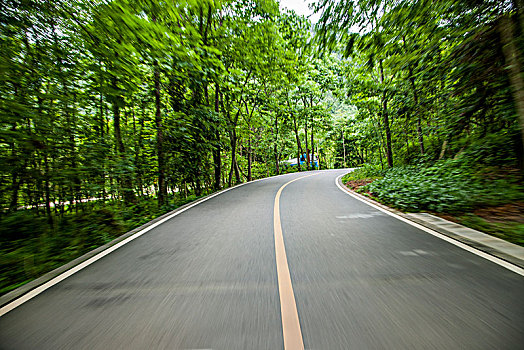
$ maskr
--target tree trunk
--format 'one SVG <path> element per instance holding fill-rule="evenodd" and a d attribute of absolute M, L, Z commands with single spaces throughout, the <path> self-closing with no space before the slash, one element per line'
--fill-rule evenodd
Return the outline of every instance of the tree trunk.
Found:
<path fill-rule="evenodd" d="M 306 159 L 306 169 L 309 170 L 310 168 L 309 150 L 308 143 L 308 128 L 307 121 L 306 119 L 304 129 L 305 137 L 305 141 Z"/>
<path fill-rule="evenodd" d="M 393 167 L 393 159 L 391 142 L 391 134 L 388 115 L 387 106 L 387 99 L 384 95 L 383 98 L 383 119 L 386 135 L 386 154 L 387 162 L 389 167 Z M 385 96 L 385 91 L 384 94 Z"/>
<path fill-rule="evenodd" d="M 278 139 L 278 114 L 275 114 L 275 118 L 274 137 L 275 135 L 274 142 L 274 150 L 275 162 L 276 174 L 279 175 L 280 173 L 279 164 L 278 145 L 277 147 Z"/>
<path fill-rule="evenodd" d="M 121 133 L 120 118 L 120 104 L 122 100 L 122 96 L 114 96 L 112 105 L 113 109 L 114 127 L 115 138 L 116 142 L 116 148 L 119 156 L 123 161 L 125 158 L 125 150 L 123 142 Z M 123 174 L 119 175 L 119 177 L 122 195 L 125 205 L 135 202 L 134 192 L 133 191 L 131 179 L 126 169 Z M 116 90 L 116 78 L 113 78 L 113 86 Z"/>
<path fill-rule="evenodd" d="M 221 159 L 220 155 L 221 151 L 220 145 L 220 141 L 219 122 L 215 126 L 215 137 L 214 141 L 215 141 L 212 152 L 214 169 L 214 190 L 217 191 L 221 189 Z M 215 113 L 219 114 L 220 108 L 219 110 L 220 102 L 219 104 L 220 91 L 219 83 L 215 83 Z"/>
<path fill-rule="evenodd" d="M 236 129 L 241 111 L 241 107 L 238 108 L 236 113 L 234 117 L 231 117 L 230 108 L 231 102 L 229 98 L 227 98 L 224 104 L 224 94 L 220 93 L 220 101 L 222 108 L 223 112 L 226 116 L 226 120 L 229 134 L 230 138 L 231 152 L 231 164 L 228 179 L 228 186 L 232 186 L 232 178 L 234 172 L 236 179 L 236 184 L 239 184 L 241 182 L 239 168 L 237 162 L 236 148 L 237 142 L 237 138 Z M 228 97 L 227 90 L 225 96 Z"/>
<path fill-rule="evenodd" d="M 314 141 L 313 126 L 313 122 L 311 125 L 311 134 L 310 132 L 311 142 L 310 144 L 311 148 L 311 164 L 312 169 L 315 169 L 314 162 L 314 153 L 315 155 L 314 146 Z M 318 161 L 317 164 L 318 166 Z"/>
<path fill-rule="evenodd" d="M 71 168 L 73 169 L 73 176 L 72 180 L 73 184 L 72 188 L 73 192 L 72 196 L 75 200 L 75 211 L 78 212 L 78 208 L 81 203 L 80 193 L 81 191 L 81 181 L 78 175 L 77 162 L 75 133 L 76 121 L 76 115 L 74 107 L 71 114 L 70 113 L 68 104 L 65 107 L 65 113 L 66 119 L 69 129 L 68 133 L 69 135 L 69 141 L 70 151 L 69 155 L 71 164 Z M 77 103 L 76 102 L 76 94 L 74 94 L 73 100 L 73 104 Z"/>
<path fill-rule="evenodd" d="M 248 169 L 247 180 L 248 182 L 252 181 L 252 157 L 251 138 L 251 132 L 248 136 Z"/>
<path fill-rule="evenodd" d="M 345 139 L 344 132 L 342 129 L 342 138 L 343 154 L 343 165 L 342 163 L 343 168 L 345 168 L 347 167 L 346 162 L 346 154 Z"/>
<path fill-rule="evenodd" d="M 318 141 L 317 143 L 317 153 L 316 151 L 318 162 L 318 170 L 319 170 L 323 169 L 321 167 L 321 156 Z"/>
<path fill-rule="evenodd" d="M 143 140 L 144 120 L 146 112 L 145 111 L 145 102 L 142 105 L 142 112 L 140 117 L 139 115 L 138 126 L 139 124 L 138 132 L 138 136 L 135 127 L 135 115 L 133 114 L 134 135 L 137 135 L 135 150 L 135 164 L 137 185 L 139 192 L 139 196 L 144 196 L 144 185 L 143 181 L 144 181 L 143 175 L 144 171 L 141 162 L 141 151 L 143 147 Z"/>
<path fill-rule="evenodd" d="M 236 130 L 232 129 L 230 132 L 231 157 L 231 165 L 228 180 L 228 184 L 230 188 L 232 184 L 232 181 L 233 173 L 235 174 L 236 184 L 237 184 L 241 183 L 239 170 L 236 158 L 236 153 L 237 139 Z"/>
<path fill-rule="evenodd" d="M 416 88 L 415 81 L 411 67 L 409 67 L 409 78 L 411 85 L 413 93 L 415 106 L 415 112 L 417 116 L 417 133 L 420 151 L 421 154 L 423 155 L 425 152 L 423 139 L 423 135 L 421 125 L 421 121 L 419 103 L 418 93 Z"/>
<path fill-rule="evenodd" d="M 158 194 L 158 204 L 161 206 L 166 203 L 167 195 L 167 184 L 165 180 L 165 159 L 163 147 L 163 128 L 161 112 L 160 89 L 160 75 L 158 63 L 155 59 L 154 64 L 154 84 L 155 106 L 156 143 L 158 174 L 158 185 L 159 189 Z"/>
<path fill-rule="evenodd" d="M 524 82 L 522 76 L 521 57 L 517 45 L 513 27 L 512 18 L 507 15 L 501 17 L 499 26 L 505 60 L 508 68 L 508 73 L 511 85 L 514 100 L 519 120 L 521 134 L 522 146 L 524 149 Z M 522 164 L 520 169 L 524 171 Z"/>
<path fill-rule="evenodd" d="M 100 140 L 103 146 L 103 150 L 105 150 L 105 125 L 104 106 L 102 88 L 102 81 L 99 89 L 101 89 L 100 94 L 100 116 L 99 121 L 100 135 L 99 133 Z M 106 177 L 105 172 L 105 162 L 106 156 L 105 152 L 102 152 L 103 161 L 101 165 L 100 163 L 101 169 L 100 181 L 101 189 L 101 197 L 105 199 L 106 195 L 105 190 L 105 181 Z"/>
<path fill-rule="evenodd" d="M 386 152 L 387 162 L 389 167 L 393 167 L 393 159 L 391 141 L 391 134 L 388 115 L 387 106 L 388 101 L 387 96 L 387 92 L 384 86 L 382 97 L 382 114 L 383 120 L 386 136 Z M 384 84 L 384 74 L 382 61 L 380 61 L 380 65 L 381 83 Z"/>
<path fill-rule="evenodd" d="M 298 171 L 301 171 L 300 160 L 301 155 L 302 153 L 302 149 L 300 139 L 298 132 L 298 129 L 295 116 L 292 114 L 294 126 L 294 130 L 296 138 L 297 146 L 297 163 Z"/>
<path fill-rule="evenodd" d="M 382 156 L 383 148 L 383 143 L 384 145 L 383 139 L 383 135 L 381 131 L 376 127 L 374 127 L 375 134 L 377 135 L 377 146 L 379 157 L 381 167 L 382 171 L 384 169 L 383 160 L 383 154 Z M 378 120 L 377 123 L 373 123 L 376 125 L 378 125 L 380 124 L 380 120 Z M 370 113 L 372 113 L 371 110 Z"/>
<path fill-rule="evenodd" d="M 22 176 L 21 172 L 26 168 L 26 162 L 24 159 L 24 166 L 20 168 L 20 174 L 16 163 L 11 163 L 12 170 L 11 175 L 11 195 L 9 207 L 9 211 L 12 212 L 16 211 L 18 206 L 19 191 L 22 181 Z M 20 159 L 14 139 L 10 144 L 11 148 L 11 153 L 10 155 L 11 159 L 16 160 Z M 16 122 L 13 122 L 13 125 L 10 130 L 14 133 L 16 130 Z M 15 115 L 19 116 L 17 113 Z"/>
<path fill-rule="evenodd" d="M 440 160 L 444 158 L 445 152 L 446 152 L 447 144 L 448 143 L 447 140 L 444 140 L 442 146 L 440 154 L 438 159 Z"/>
<path fill-rule="evenodd" d="M 51 212 L 50 202 L 51 200 L 50 195 L 49 166 L 48 161 L 47 150 L 44 154 L 45 182 L 44 181 L 45 190 L 44 188 L 45 194 L 45 206 L 48 223 L 50 225 L 54 224 L 53 223 Z"/>

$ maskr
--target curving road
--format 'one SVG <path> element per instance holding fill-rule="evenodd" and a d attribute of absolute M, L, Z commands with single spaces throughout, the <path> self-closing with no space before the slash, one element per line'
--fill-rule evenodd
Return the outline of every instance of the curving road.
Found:
<path fill-rule="evenodd" d="M 385 214 L 341 191 L 335 184 L 335 178 L 346 171 L 338 170 L 284 175 L 250 183 L 230 190 L 197 205 L 116 250 L 0 317 L 0 349 L 283 349 L 286 340 L 286 350 L 298 348 L 317 349 L 524 349 L 524 277 Z M 286 247 L 278 248 L 278 224 Z M 279 222 L 274 217 L 277 192 L 278 196 Z"/>

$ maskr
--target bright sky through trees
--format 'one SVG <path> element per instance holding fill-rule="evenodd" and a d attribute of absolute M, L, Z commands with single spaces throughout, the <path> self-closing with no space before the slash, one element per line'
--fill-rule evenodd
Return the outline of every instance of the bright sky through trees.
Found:
<path fill-rule="evenodd" d="M 309 0 L 280 0 L 280 8 L 282 9 L 287 8 L 295 11 L 299 15 L 309 16 L 312 15 L 309 19 L 315 24 L 318 20 L 321 14 L 314 14 L 312 10 L 308 6 L 315 1 Z"/>

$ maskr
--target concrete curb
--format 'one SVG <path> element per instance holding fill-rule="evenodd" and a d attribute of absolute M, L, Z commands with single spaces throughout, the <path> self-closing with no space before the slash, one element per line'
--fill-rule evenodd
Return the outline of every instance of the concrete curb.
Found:
<path fill-rule="evenodd" d="M 405 213 L 387 206 L 354 191 L 350 189 L 342 182 L 341 178 L 338 178 L 339 184 L 346 190 L 354 196 L 359 198 L 363 201 L 368 202 L 383 209 L 442 234 L 453 239 L 486 253 L 501 259 L 519 267 L 524 269 L 524 247 L 514 244 L 482 232 L 464 226 L 427 213 Z"/>
<path fill-rule="evenodd" d="M 65 272 L 89 259 L 111 247 L 132 236 L 136 233 L 171 215 L 183 210 L 189 206 L 195 205 L 212 195 L 216 195 L 234 187 L 231 187 L 205 196 L 185 204 L 168 213 L 162 215 L 152 220 L 141 226 L 129 231 L 108 243 L 93 250 L 43 275 L 38 278 L 27 283 L 7 293 L 0 297 L 0 308 L 8 304 L 49 281 Z"/>

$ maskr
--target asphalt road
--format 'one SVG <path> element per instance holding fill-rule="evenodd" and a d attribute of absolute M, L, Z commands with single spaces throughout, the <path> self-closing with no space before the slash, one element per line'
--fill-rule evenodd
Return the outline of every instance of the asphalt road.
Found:
<path fill-rule="evenodd" d="M 127 244 L 11 311 L 0 318 L 0 349 L 283 349 L 283 331 L 277 274 L 273 217 L 275 197 L 282 185 L 305 174 L 291 174 L 251 183 L 223 193 L 184 212 Z M 335 178 L 345 171 L 326 171 L 290 183 L 282 192 L 280 199 L 280 216 L 285 248 L 304 346 L 310 349 L 524 349 L 524 277 L 385 214 L 347 195 L 335 186 Z"/>

